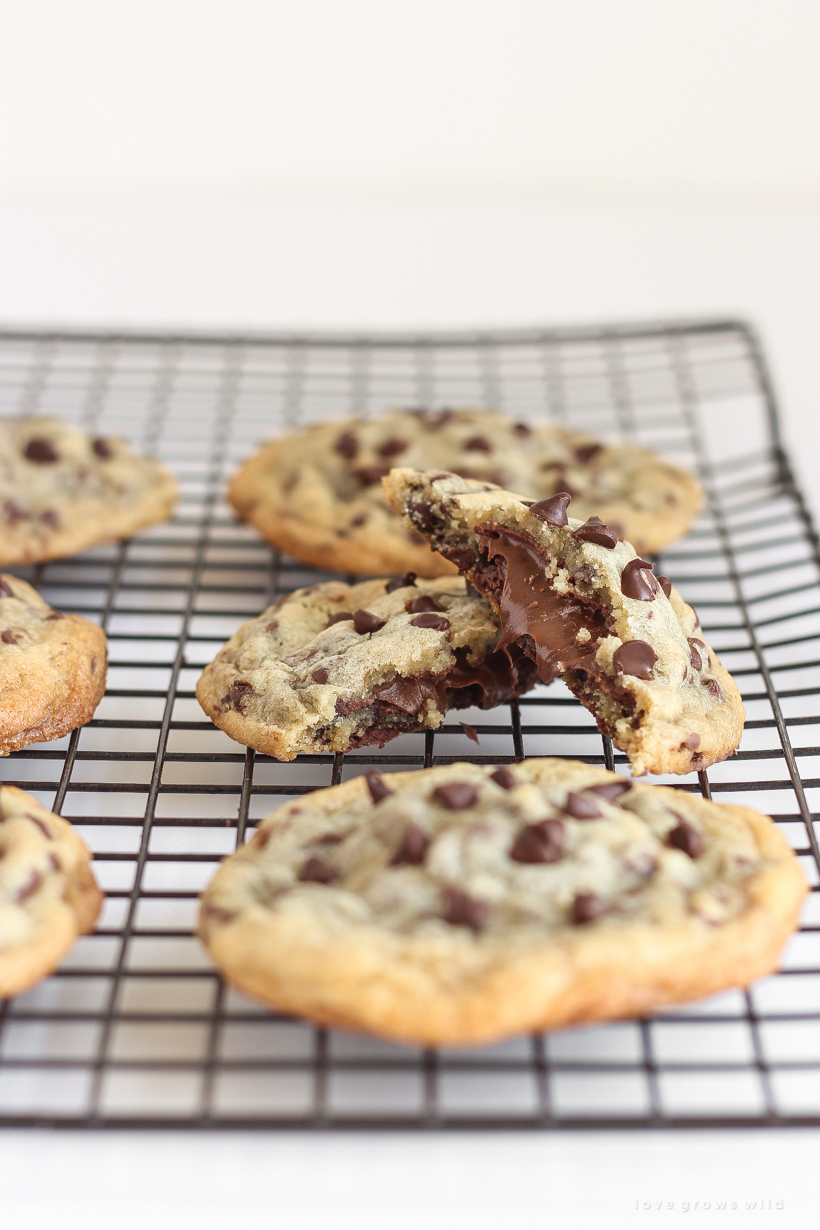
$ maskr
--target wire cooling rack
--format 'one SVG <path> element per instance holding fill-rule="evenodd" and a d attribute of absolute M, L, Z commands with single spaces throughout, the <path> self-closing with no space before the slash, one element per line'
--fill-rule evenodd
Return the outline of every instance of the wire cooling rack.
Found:
<path fill-rule="evenodd" d="M 708 322 L 619 328 L 401 337 L 196 337 L 10 332 L 0 333 L 0 414 L 57 413 L 98 433 L 121 434 L 177 471 L 184 494 L 177 520 L 121 544 L 21 572 L 55 605 L 101 623 L 111 643 L 110 685 L 93 721 L 64 740 L 28 748 L 0 762 L 0 779 L 24 787 L 71 820 L 94 851 L 107 905 L 95 935 L 81 939 L 57 973 L 14 1001 L 0 1003 L 0 1125 L 151 1126 L 587 1127 L 820 1124 L 820 921 L 815 816 L 820 780 L 820 545 L 780 444 L 776 406 L 759 347 L 742 323 Z M 282 593 L 325 577 L 279 555 L 232 518 L 222 501 L 224 479 L 257 442 L 292 424 L 395 406 L 489 404 L 534 421 L 547 416 L 601 435 L 634 438 L 697 470 L 709 502 L 692 533 L 658 561 L 696 607 L 707 634 L 741 687 L 749 716 L 740 753 L 727 763 L 670 783 L 772 813 L 797 851 L 814 890 L 780 973 L 751 987 L 640 1021 L 522 1038 L 479 1050 L 426 1051 L 309 1025 L 270 1012 L 225 987 L 193 933 L 198 894 L 222 858 L 246 839 L 258 819 L 287 799 L 373 767 L 422 766 L 459 759 L 503 764 L 523 755 L 560 755 L 611 766 L 613 748 L 559 681 L 495 711 L 460 714 L 479 732 L 478 752 L 458 723 L 345 756 L 302 756 L 285 765 L 236 745 L 205 718 L 193 695 L 198 672 L 235 628 Z"/>

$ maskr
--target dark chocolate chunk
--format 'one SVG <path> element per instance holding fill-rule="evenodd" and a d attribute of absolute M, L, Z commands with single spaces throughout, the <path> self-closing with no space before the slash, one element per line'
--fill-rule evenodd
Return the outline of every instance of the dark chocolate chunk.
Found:
<path fill-rule="evenodd" d="M 603 446 L 598 443 L 589 444 L 577 447 L 574 451 L 577 462 L 581 464 L 587 463 L 601 451 Z"/>
<path fill-rule="evenodd" d="M 614 549 L 617 544 L 618 538 L 617 533 L 610 527 L 604 524 L 598 517 L 592 516 L 582 525 L 573 532 L 573 537 L 581 541 L 587 542 L 602 546 L 608 549 Z"/>
<path fill-rule="evenodd" d="M 349 460 L 353 459 L 357 454 L 359 450 L 359 442 L 357 437 L 351 432 L 345 432 L 336 441 L 334 447 L 336 452 L 345 458 Z"/>
<path fill-rule="evenodd" d="M 421 827 L 414 822 L 410 822 L 406 827 L 401 841 L 390 861 L 392 866 L 407 865 L 423 865 L 430 843 L 430 837 Z"/>
<path fill-rule="evenodd" d="M 5 629 L 0 635 L 0 641 L 7 644 L 18 644 L 23 638 L 23 634 L 22 629 Z"/>
<path fill-rule="evenodd" d="M 391 437 L 384 442 L 376 451 L 380 457 L 387 458 L 399 455 L 407 449 L 408 445 L 408 441 L 395 437 Z"/>
<path fill-rule="evenodd" d="M 532 505 L 530 509 L 531 513 L 539 519 L 555 527 L 562 527 L 568 525 L 567 510 L 571 497 L 565 492 L 560 492 L 555 495 Z"/>
<path fill-rule="evenodd" d="M 532 430 L 528 424 L 521 422 L 514 424 L 513 429 L 514 434 L 522 438 L 527 438 L 532 434 Z"/>
<path fill-rule="evenodd" d="M 241 711 L 242 706 L 247 695 L 253 692 L 253 688 L 251 684 L 245 681 L 234 681 L 231 686 L 229 695 L 231 705 L 236 709 Z"/>
<path fill-rule="evenodd" d="M 3 577 L 0 577 L 0 598 L 7 597 L 13 597 L 13 591 Z"/>
<path fill-rule="evenodd" d="M 106 460 L 110 459 L 112 455 L 112 450 L 109 442 L 104 438 L 95 438 L 92 443 L 92 448 L 97 457 Z"/>
<path fill-rule="evenodd" d="M 434 800 L 450 810 L 463 810 L 475 804 L 478 798 L 478 792 L 475 786 L 467 782 L 454 781 L 445 783 L 435 788 L 431 795 Z"/>
<path fill-rule="evenodd" d="M 399 577 L 392 580 L 387 583 L 385 588 L 387 593 L 391 593 L 400 588 L 412 586 L 415 584 L 417 574 L 413 572 L 409 571 L 403 574 Z"/>
<path fill-rule="evenodd" d="M 380 482 L 390 471 L 390 466 L 366 466 L 357 468 L 353 472 L 354 475 L 363 486 L 369 486 Z"/>
<path fill-rule="evenodd" d="M 53 463 L 58 461 L 58 455 L 51 442 L 45 439 L 36 438 L 29 441 L 26 446 L 24 452 L 25 457 L 29 460 L 38 463 Z"/>
<path fill-rule="evenodd" d="M 445 921 L 454 926 L 464 926 L 476 931 L 481 930 L 486 924 L 489 919 L 491 911 L 489 904 L 479 901 L 456 888 L 450 886 L 445 888 L 446 908 L 443 917 Z"/>
<path fill-rule="evenodd" d="M 424 532 L 432 532 L 435 527 L 436 521 L 430 505 L 422 501 L 411 501 L 408 505 L 408 512 L 411 520 Z"/>
<path fill-rule="evenodd" d="M 658 583 L 666 597 L 669 598 L 671 593 L 672 585 L 671 581 L 666 575 L 659 575 L 657 578 Z"/>
<path fill-rule="evenodd" d="M 716 700 L 720 698 L 721 694 L 720 688 L 716 680 L 713 679 L 705 680 L 707 689 L 712 697 Z"/>
<path fill-rule="evenodd" d="M 644 601 L 651 601 L 655 598 L 658 588 L 655 578 L 650 574 L 654 564 L 638 558 L 626 564 L 621 575 L 621 591 L 627 598 Z"/>
<path fill-rule="evenodd" d="M 584 792 L 569 792 L 563 808 L 566 813 L 574 818 L 582 820 L 597 818 L 601 817 L 602 813 L 600 807 L 596 801 L 585 796 Z"/>
<path fill-rule="evenodd" d="M 528 864 L 546 864 L 558 861 L 562 853 L 565 829 L 560 819 L 548 819 L 537 823 L 526 825 L 519 832 L 510 850 L 510 858 L 517 862 Z"/>
<path fill-rule="evenodd" d="M 451 549 L 446 550 L 446 556 L 461 572 L 465 572 L 475 564 L 476 560 L 476 554 L 469 548 L 463 548 Z"/>
<path fill-rule="evenodd" d="M 508 768 L 504 767 L 500 767 L 490 775 L 490 779 L 503 789 L 508 790 L 514 789 L 518 783 L 514 773 Z"/>
<path fill-rule="evenodd" d="M 479 745 L 479 738 L 475 727 L 465 722 L 459 722 L 467 738 Z"/>
<path fill-rule="evenodd" d="M 689 647 L 689 655 L 692 666 L 696 671 L 701 671 L 703 664 L 702 659 L 698 647 L 702 643 L 693 638 L 687 638 Z"/>
<path fill-rule="evenodd" d="M 405 605 L 405 610 L 409 613 L 419 613 L 431 611 L 440 612 L 444 610 L 441 604 L 431 595 L 422 595 L 408 601 Z"/>
<path fill-rule="evenodd" d="M 382 619 L 370 612 L 360 608 L 354 612 L 353 617 L 354 630 L 361 635 L 375 632 L 385 626 L 386 620 Z"/>
<path fill-rule="evenodd" d="M 299 876 L 300 881 L 328 884 L 338 879 L 338 873 L 323 860 L 316 856 L 310 856 L 303 866 Z"/>
<path fill-rule="evenodd" d="M 34 894 L 40 887 L 43 881 L 43 877 L 39 871 L 33 870 L 26 881 L 17 891 L 15 895 L 15 901 L 19 904 Z"/>
<path fill-rule="evenodd" d="M 630 782 L 624 780 L 619 782 L 612 781 L 585 787 L 585 793 L 594 793 L 608 802 L 613 802 L 623 794 L 629 791 L 632 787 Z"/>
<path fill-rule="evenodd" d="M 683 852 L 693 859 L 698 858 L 703 850 L 704 843 L 702 833 L 683 817 L 673 812 L 679 823 L 667 834 L 667 843 Z"/>
<path fill-rule="evenodd" d="M 478 451 L 488 453 L 493 452 L 492 444 L 484 437 L 479 435 L 470 438 L 463 443 L 463 448 L 467 451 Z"/>
<path fill-rule="evenodd" d="M 613 656 L 613 663 L 617 671 L 627 675 L 642 679 L 649 679 L 653 677 L 653 668 L 658 659 L 657 655 L 649 644 L 641 640 L 635 640 L 621 645 L 615 652 Z"/>
<path fill-rule="evenodd" d="M 441 631 L 445 631 L 451 627 L 450 621 L 444 617 L 433 612 L 420 614 L 411 620 L 411 626 Z"/>
<path fill-rule="evenodd" d="M 5 499 L 3 506 L 4 516 L 7 523 L 13 525 L 25 519 L 27 515 L 23 509 L 14 501 L 10 499 Z"/>
<path fill-rule="evenodd" d="M 393 793 L 388 787 L 379 773 L 375 772 L 370 772 L 365 775 L 365 780 L 374 805 Z"/>
<path fill-rule="evenodd" d="M 572 905 L 571 915 L 572 922 L 577 925 L 585 924 L 593 921 L 605 914 L 608 910 L 608 903 L 598 895 L 593 893 L 577 894 Z"/>
<path fill-rule="evenodd" d="M 348 621 L 353 619 L 353 613 L 345 611 L 343 612 L 339 612 L 329 618 L 326 628 L 344 621 Z"/>
<path fill-rule="evenodd" d="M 321 667 L 314 670 L 311 674 L 311 679 L 318 684 L 326 684 L 328 681 L 328 672 L 325 668 Z"/>

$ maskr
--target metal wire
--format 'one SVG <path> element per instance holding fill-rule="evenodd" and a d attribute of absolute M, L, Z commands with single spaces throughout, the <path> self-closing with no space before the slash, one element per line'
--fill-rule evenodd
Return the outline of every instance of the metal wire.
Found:
<path fill-rule="evenodd" d="M 100 925 L 41 986 L 0 1006 L 0 1125 L 382 1127 L 586 1127 L 820 1124 L 820 853 L 815 828 L 820 759 L 820 543 L 782 448 L 775 399 L 758 341 L 742 322 L 716 321 L 478 335 L 217 337 L 11 331 L 0 332 L 0 414 L 54 413 L 99 432 L 124 435 L 177 470 L 185 494 L 175 523 L 73 559 L 20 570 L 57 607 L 85 614 L 105 628 L 111 647 L 110 687 L 94 719 L 81 732 L 0 760 L 0 779 L 24 787 L 71 819 L 93 850 L 107 901 Z M 749 716 L 740 753 L 724 764 L 669 784 L 772 813 L 796 850 L 814 890 L 780 973 L 751 988 L 639 1021 L 513 1040 L 495 1047 L 438 1053 L 311 1026 L 268 1011 L 226 988 L 192 933 L 197 898 L 221 858 L 242 843 L 272 806 L 376 765 L 419 767 L 462 759 L 501 764 L 532 755 L 570 756 L 611 767 L 624 761 L 559 681 L 495 711 L 459 714 L 480 736 L 477 750 L 459 723 L 344 756 L 301 756 L 286 766 L 234 744 L 203 717 L 192 691 L 199 672 L 226 637 L 280 594 L 325 576 L 280 556 L 232 518 L 221 499 L 225 477 L 258 441 L 291 424 L 402 405 L 482 404 L 488 401 L 532 422 L 548 416 L 582 430 L 634 439 L 693 467 L 704 482 L 709 504 L 690 535 L 657 561 L 700 612 L 705 632 L 739 682 Z"/>

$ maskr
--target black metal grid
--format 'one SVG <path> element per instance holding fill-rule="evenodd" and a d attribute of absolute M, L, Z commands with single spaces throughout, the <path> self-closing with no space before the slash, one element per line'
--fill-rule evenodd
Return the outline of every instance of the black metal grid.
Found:
<path fill-rule="evenodd" d="M 820 545 L 780 444 L 774 397 L 756 340 L 742 323 L 709 322 L 502 334 L 375 337 L 191 337 L 13 332 L 0 333 L 0 414 L 54 413 L 102 433 L 122 434 L 175 468 L 185 492 L 175 523 L 73 559 L 19 571 L 55 605 L 101 622 L 111 642 L 110 686 L 93 722 L 64 740 L 27 749 L 0 763 L 0 778 L 30 790 L 71 820 L 92 848 L 108 902 L 95 935 L 82 939 L 57 973 L 30 992 L 0 1006 L 0 1125 L 145 1126 L 680 1126 L 820 1123 L 820 921 L 815 813 L 820 782 Z M 741 686 L 749 716 L 739 756 L 696 777 L 667 779 L 679 787 L 746 803 L 773 814 L 798 852 L 814 890 L 780 973 L 752 987 L 641 1021 L 525 1038 L 480 1050 L 435 1053 L 310 1026 L 269 1012 L 225 988 L 192 932 L 197 895 L 224 856 L 279 802 L 373 766 L 422 766 L 461 758 L 502 764 L 522 755 L 566 755 L 612 766 L 612 747 L 558 680 L 504 709 L 460 714 L 479 730 L 478 753 L 458 723 L 346 756 L 301 756 L 286 766 L 234 744 L 201 714 L 192 691 L 199 671 L 227 636 L 277 596 L 320 575 L 278 555 L 232 518 L 221 500 L 224 478 L 257 442 L 289 424 L 396 405 L 491 404 L 535 421 L 547 415 L 581 429 L 639 440 L 698 470 L 710 501 L 693 532 L 658 561 L 699 611 L 705 630 Z"/>

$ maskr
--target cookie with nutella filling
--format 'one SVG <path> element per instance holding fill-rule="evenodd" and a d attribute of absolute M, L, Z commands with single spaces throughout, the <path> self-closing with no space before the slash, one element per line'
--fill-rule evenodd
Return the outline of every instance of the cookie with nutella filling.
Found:
<path fill-rule="evenodd" d="M 169 519 L 177 501 L 177 485 L 170 473 L 154 460 L 134 453 L 124 442 L 114 437 L 92 436 L 55 418 L 0 419 L 0 565 L 39 562 L 64 557 L 108 541 L 128 537 L 144 527 Z"/>
<path fill-rule="evenodd" d="M 350 573 L 376 575 L 414 569 L 418 575 L 433 577 L 448 571 L 448 563 L 432 558 L 416 532 L 403 526 L 383 498 L 380 480 L 395 465 L 452 471 L 465 477 L 486 480 L 541 500 L 563 490 L 573 494 L 575 512 L 583 521 L 592 514 L 620 525 L 639 551 L 657 550 L 686 533 L 702 502 L 701 486 L 690 474 L 635 444 L 606 444 L 551 423 L 528 425 L 499 413 L 477 409 L 445 410 L 437 412 L 397 410 L 375 418 L 316 423 L 268 442 L 240 468 L 230 485 L 229 498 L 241 519 L 251 522 L 267 540 L 287 553 L 314 566 Z"/>
<path fill-rule="evenodd" d="M 78 615 L 65 615 L 51 608 L 29 584 L 14 576 L 0 573 L 0 757 L 35 743 L 56 739 L 83 725 L 91 718 L 105 691 L 107 667 L 107 639 L 100 628 Z"/>
<path fill-rule="evenodd" d="M 599 727 L 630 758 L 633 773 L 682 773 L 702 769 L 733 754 L 740 742 L 745 715 L 738 688 L 707 643 L 694 612 L 664 578 L 654 578 L 652 564 L 641 558 L 616 528 L 593 516 L 583 521 L 568 514 L 570 497 L 562 493 L 537 503 L 481 482 L 451 475 L 396 468 L 384 482 L 390 504 L 440 552 L 466 574 L 477 591 L 488 597 L 502 622 L 500 649 L 514 644 L 535 660 L 544 683 L 559 675 L 595 717 Z"/>
<path fill-rule="evenodd" d="M 737 805 L 717 804 L 674 788 L 643 785 L 577 762 L 538 758 L 507 768 L 463 764 L 383 776 L 368 774 L 288 803 L 262 821 L 252 839 L 224 862 L 203 895 L 198 930 L 219 967 L 237 988 L 276 1007 L 322 1023 L 426 1045 L 485 1043 L 514 1033 L 636 1015 L 740 985 L 771 972 L 796 921 L 807 886 L 789 844 L 770 819 Z"/>
<path fill-rule="evenodd" d="M 488 600 L 467 595 L 464 579 L 450 576 L 424 581 L 407 574 L 394 580 L 374 580 L 355 585 L 331 582 L 295 591 L 240 628 L 204 672 L 197 686 L 198 701 L 214 723 L 236 740 L 285 761 L 300 753 L 343 752 L 366 746 L 384 744 L 401 733 L 439 728 L 448 709 L 491 708 L 523 693 L 537 681 L 535 667 L 522 652 L 494 652 L 501 628 Z"/>
<path fill-rule="evenodd" d="M 88 933 L 95 924 L 103 899 L 90 867 L 90 852 L 68 822 L 51 812 L 30 795 L 16 787 L 0 787 L 0 1001 L 26 990 L 54 970 L 80 934 Z"/>

